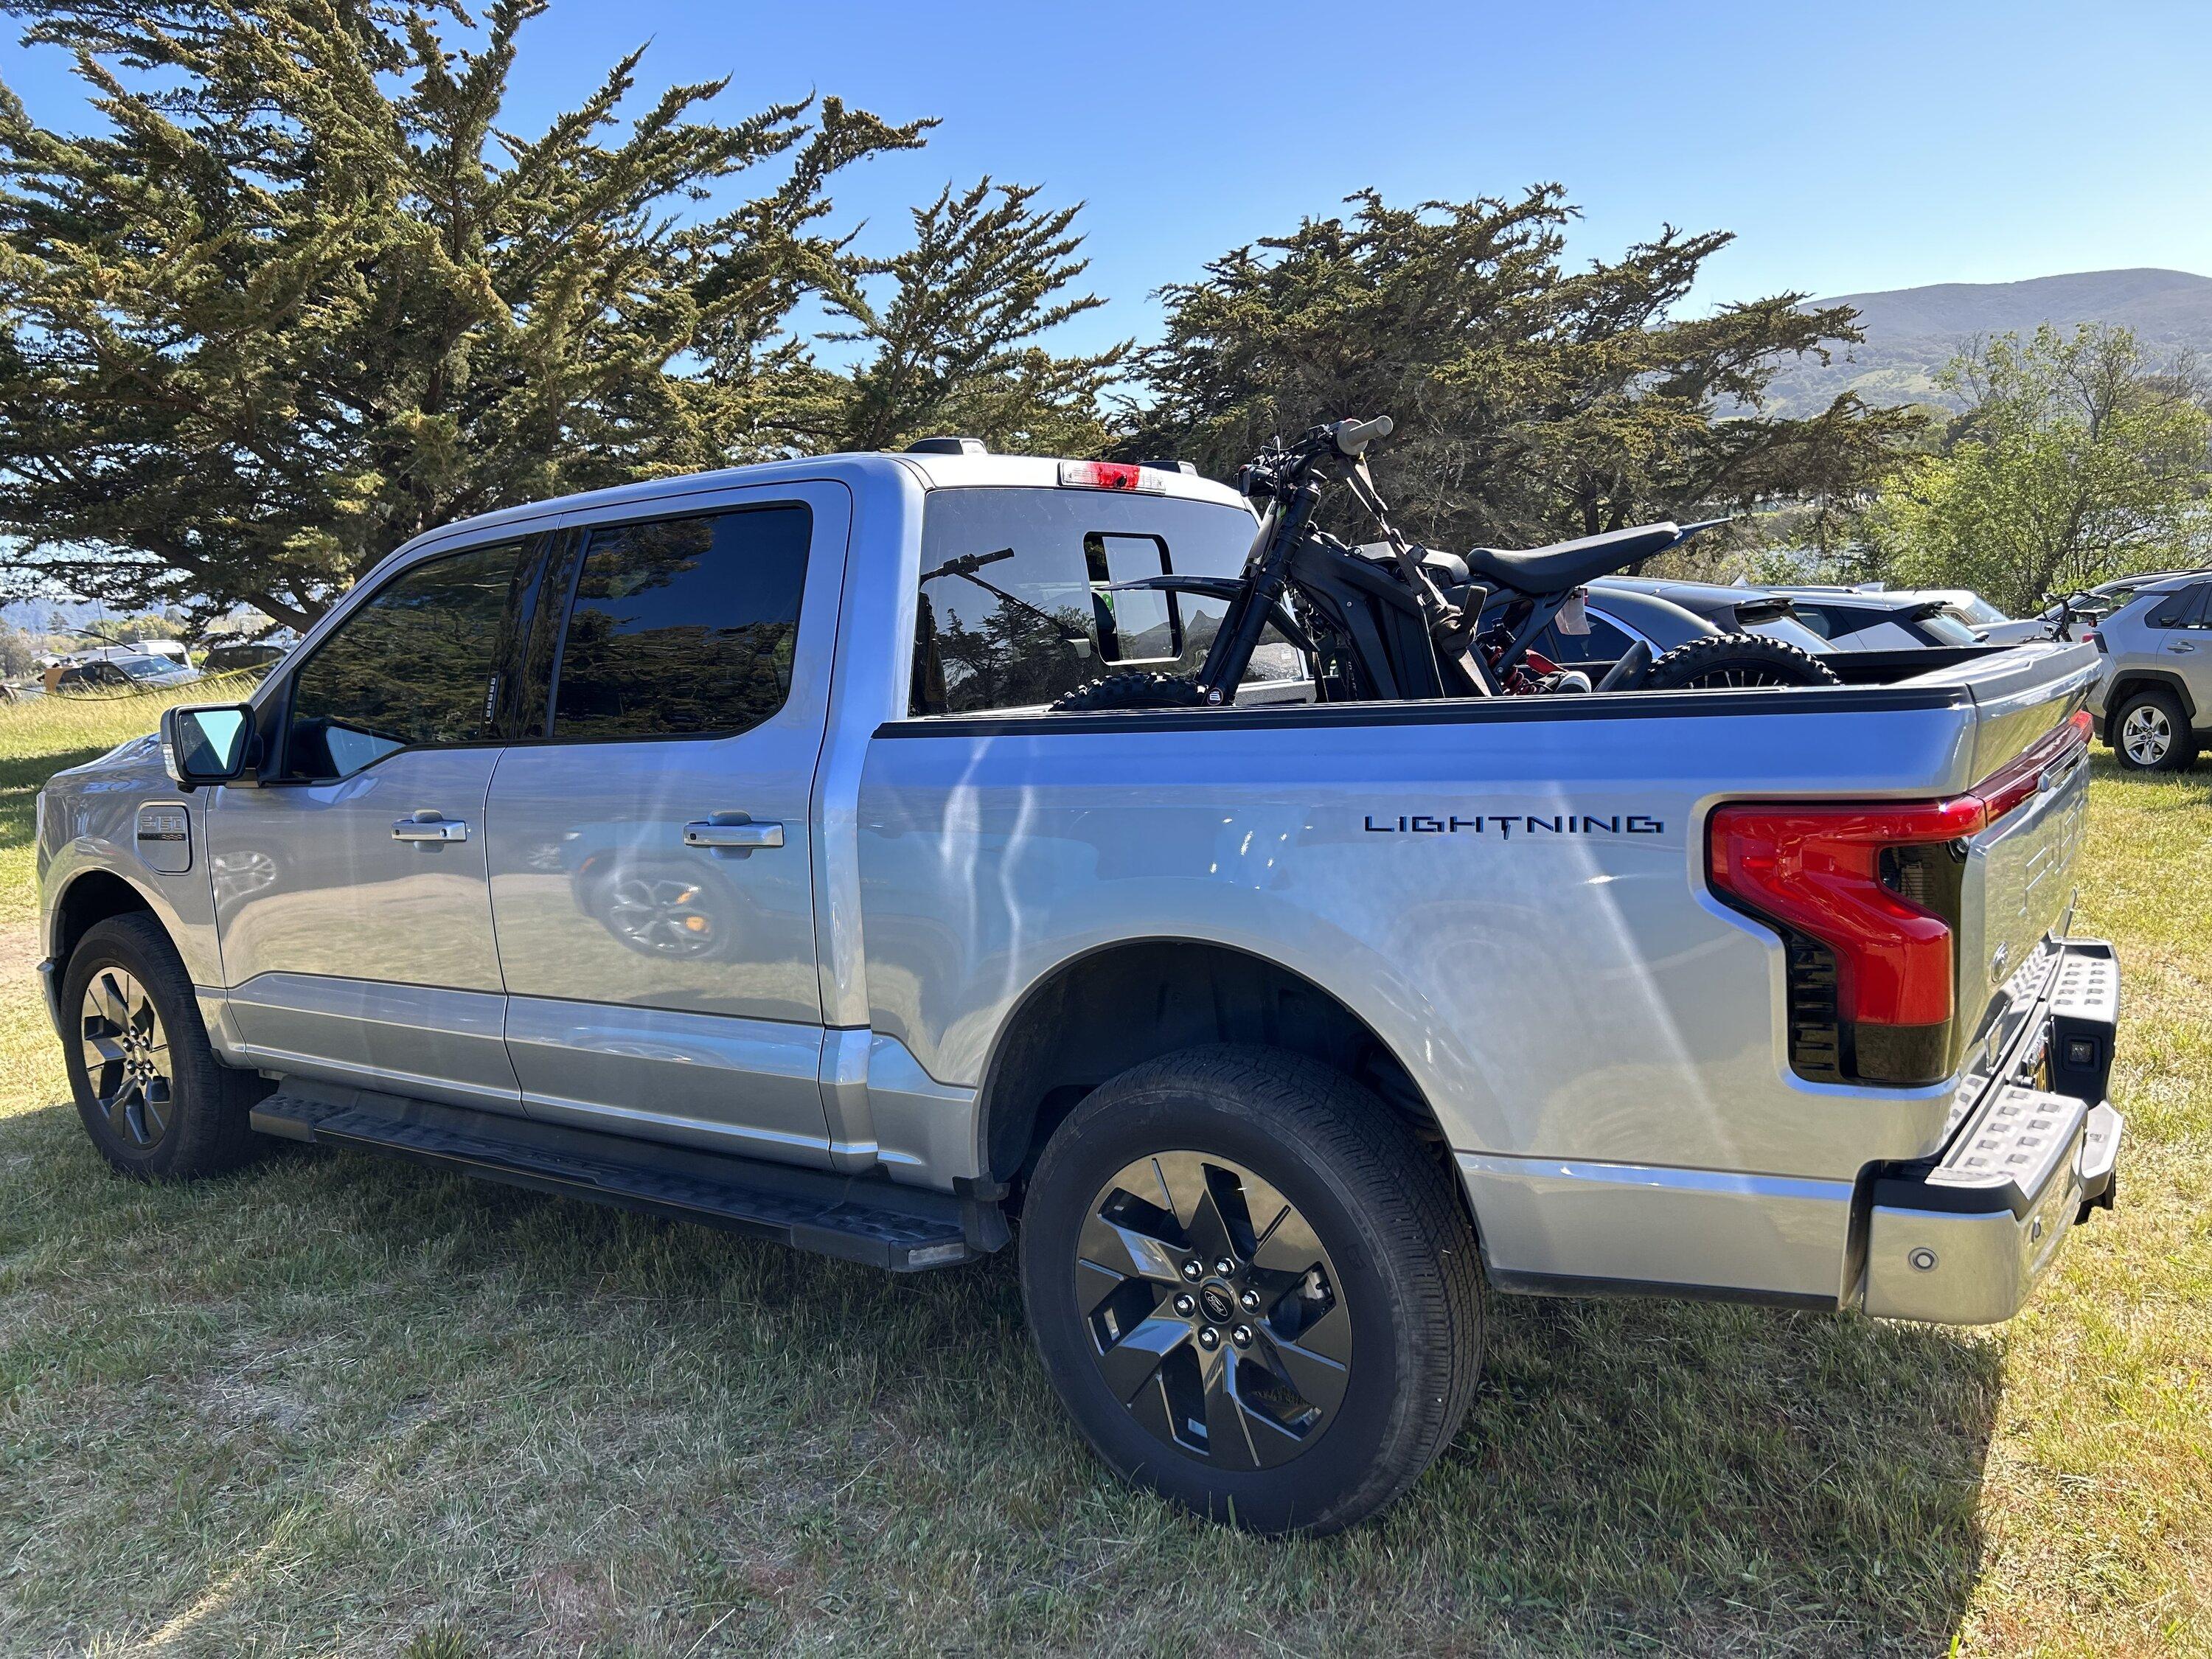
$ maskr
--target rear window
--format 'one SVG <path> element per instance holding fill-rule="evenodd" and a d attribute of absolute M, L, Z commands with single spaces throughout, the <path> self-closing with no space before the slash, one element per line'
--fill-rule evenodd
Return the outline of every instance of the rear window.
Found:
<path fill-rule="evenodd" d="M 1225 503 L 1058 489 L 951 489 L 931 491 L 925 510 L 910 708 L 915 715 L 964 714 L 1039 707 L 1092 679 L 1129 667 L 1172 674 L 1193 674 L 1200 665 L 1218 627 L 1225 601 L 1145 589 L 1113 592 L 1110 585 L 1162 574 L 1235 575 L 1242 568 L 1256 528 L 1249 513 Z M 1250 679 L 1296 679 L 1304 672 L 1294 648 L 1270 634 L 1255 653 Z"/>

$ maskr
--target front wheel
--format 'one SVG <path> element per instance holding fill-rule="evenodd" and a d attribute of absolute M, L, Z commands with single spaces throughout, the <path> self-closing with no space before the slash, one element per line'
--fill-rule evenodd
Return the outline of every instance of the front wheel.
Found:
<path fill-rule="evenodd" d="M 1795 687 L 1840 684 L 1839 677 L 1818 658 L 1787 642 L 1751 634 L 1729 634 L 1692 641 L 1663 653 L 1652 665 L 1640 689 L 1653 690 Z"/>
<path fill-rule="evenodd" d="M 1445 1168 L 1380 1098 L 1325 1066 L 1273 1049 L 1222 1046 L 1187 1050 L 1135 1066 L 1095 1090 L 1053 1133 L 1024 1202 L 1020 1272 L 1031 1331 L 1051 1378 L 1090 1443 L 1117 1474 L 1200 1514 L 1261 1532 L 1329 1533 L 1364 1519 L 1401 1494 L 1449 1443 L 1466 1412 L 1480 1366 L 1483 1320 L 1474 1235 Z"/>
<path fill-rule="evenodd" d="M 250 1161 L 265 1143 L 250 1129 L 247 1113 L 268 1086 L 252 1073 L 229 1069 L 216 1060 L 207 1037 L 190 978 L 167 934 L 150 915 L 114 916 L 88 928 L 68 959 L 61 990 L 63 1015 L 70 1023 L 64 1060 L 82 1120 L 96 1147 L 116 1170 L 142 1179 L 190 1179 L 219 1173 Z"/>

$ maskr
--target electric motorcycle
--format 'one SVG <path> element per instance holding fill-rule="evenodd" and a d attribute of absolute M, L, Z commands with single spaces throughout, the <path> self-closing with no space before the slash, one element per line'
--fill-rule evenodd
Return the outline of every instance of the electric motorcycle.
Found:
<path fill-rule="evenodd" d="M 1268 627 L 1307 657 L 1320 702 L 1418 700 L 1576 692 L 1835 684 L 1838 677 L 1816 658 L 1787 643 L 1747 633 L 1698 639 L 1656 658 L 1639 642 L 1595 684 L 1582 671 L 1563 669 L 1530 647 L 1547 625 L 1583 633 L 1583 585 L 1678 545 L 1716 523 L 1656 523 L 1521 551 L 1476 548 L 1462 556 L 1415 545 L 1395 530 L 1365 463 L 1366 450 L 1394 428 L 1389 416 L 1316 427 L 1291 446 L 1275 442 L 1239 471 L 1237 488 L 1260 511 L 1260 525 L 1242 572 L 1233 578 L 1170 574 L 1112 584 L 1108 591 L 1142 589 L 1188 592 L 1224 600 L 1227 609 L 1195 676 L 1127 672 L 1089 683 L 1054 702 L 1056 711 L 1191 708 L 1230 704 Z M 1379 527 L 1382 541 L 1354 548 L 1317 527 L 1314 517 L 1328 486 L 1340 480 Z"/>

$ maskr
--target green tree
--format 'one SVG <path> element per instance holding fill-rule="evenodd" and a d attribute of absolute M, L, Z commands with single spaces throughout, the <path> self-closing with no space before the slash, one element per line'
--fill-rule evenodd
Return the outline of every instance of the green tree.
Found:
<path fill-rule="evenodd" d="M 1915 585 L 1972 587 L 2014 614 L 2029 614 L 2051 593 L 2070 592 L 2130 572 L 2203 559 L 2212 529 L 2206 506 L 2208 449 L 2212 427 L 2188 364 L 2154 371 L 2130 330 L 2084 324 L 2069 338 L 2046 324 L 2027 340 L 2011 333 L 1980 343 L 1945 368 L 1939 382 L 1966 403 L 1938 453 L 1906 460 L 1884 495 L 1874 521 L 1891 575 Z"/>
<path fill-rule="evenodd" d="M 1354 195 L 1349 217 L 1316 220 L 1212 262 L 1201 281 L 1168 288 L 1166 339 L 1141 359 L 1152 395 L 1123 453 L 1189 458 L 1210 472 L 1233 467 L 1270 435 L 1348 415 L 1391 414 L 1400 430 L 1376 456 L 1380 478 L 1407 526 L 1440 545 L 1513 544 L 1594 533 L 1648 520 L 1729 511 L 1771 501 L 1837 501 L 1864 486 L 1917 418 L 1866 408 L 1847 395 L 1812 419 L 1781 420 L 1760 413 L 1760 395 L 1782 361 L 1860 338 L 1847 307 L 1807 313 L 1790 293 L 1685 319 L 1674 315 L 1705 262 L 1732 240 L 1722 232 L 1688 236 L 1670 228 L 1614 261 L 1569 269 L 1562 234 L 1573 213 L 1558 185 L 1542 185 L 1516 198 L 1392 208 L 1370 191 Z"/>
<path fill-rule="evenodd" d="M 927 121 L 893 126 L 830 98 L 781 104 L 728 124 L 708 118 L 721 81 L 670 88 L 625 125 L 617 112 L 636 88 L 640 53 L 625 57 L 586 101 L 528 138 L 497 127 L 520 32 L 545 0 L 497 0 L 479 25 L 438 0 L 270 0 L 244 13 L 218 0 L 19 0 L 29 40 L 72 50 L 106 130 L 77 136 L 41 128 L 0 90 L 0 532 L 18 539 L 17 574 L 131 609 L 183 601 L 204 616 L 243 603 L 301 627 L 374 561 L 415 533 L 458 517 L 575 489 L 834 444 L 892 442 L 926 424 L 959 421 L 994 435 L 1081 436 L 1103 359 L 1054 359 L 1035 346 L 1036 333 L 1097 302 L 1056 297 L 1081 269 L 1069 211 L 1041 213 L 1024 188 L 951 192 L 916 216 L 913 251 L 868 259 L 827 226 L 834 176 L 861 158 L 921 143 Z M 822 368 L 793 320 L 811 295 L 843 312 L 877 349 L 852 375 Z M 760 195 L 725 206 L 726 181 L 769 169 L 775 181 Z M 866 297 L 876 276 L 890 280 L 880 310 Z"/>
<path fill-rule="evenodd" d="M 978 436 L 999 449 L 1049 454 L 1093 454 L 1107 441 L 1099 397 L 1128 351 L 1125 344 L 1093 356 L 1055 356 L 1037 343 L 1040 334 L 1104 302 L 1094 295 L 1063 295 L 1086 267 L 1073 224 L 1079 208 L 1038 210 L 1034 186 L 996 185 L 988 178 L 958 194 L 948 186 L 933 202 L 912 210 L 914 238 L 908 250 L 854 272 L 831 295 L 831 304 L 852 325 L 826 337 L 860 348 L 865 355 L 850 376 L 825 375 L 817 416 L 807 434 L 819 448 L 886 449 L 935 432 Z M 871 296 L 872 285 L 888 288 L 879 299 Z"/>

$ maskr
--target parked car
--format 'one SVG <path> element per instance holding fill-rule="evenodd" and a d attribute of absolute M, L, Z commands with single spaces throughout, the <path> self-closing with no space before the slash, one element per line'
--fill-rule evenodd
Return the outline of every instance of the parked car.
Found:
<path fill-rule="evenodd" d="M 202 678 L 200 672 L 165 655 L 118 653 L 111 651 L 98 656 L 55 665 L 46 672 L 46 689 L 66 695 L 118 696 L 189 684 Z"/>
<path fill-rule="evenodd" d="M 267 669 L 283 659 L 289 647 L 285 645 L 265 640 L 243 642 L 217 644 L 208 648 L 203 657 L 203 669 L 210 674 L 252 672 Z"/>
<path fill-rule="evenodd" d="M 2090 705 L 2097 735 L 2110 744 L 2124 769 L 2177 771 L 2191 767 L 2203 741 L 2212 733 L 2212 572 L 2197 572 L 2137 580 L 2123 604 L 2098 620 L 2088 636 L 2109 659 L 2109 667 L 2092 694 Z"/>
<path fill-rule="evenodd" d="M 1900 592 L 1791 587 L 1778 589 L 1793 598 L 1795 619 L 1827 641 L 1835 651 L 1885 651 L 1924 647 L 1961 647 L 1979 644 L 1975 630 L 1947 599 Z"/>
<path fill-rule="evenodd" d="M 1979 643 L 2008 645 L 2052 638 L 2057 618 L 2047 613 L 2017 620 L 1978 593 L 1967 589 L 1893 590 L 1893 597 L 1940 604 L 1970 629 Z"/>
<path fill-rule="evenodd" d="M 1218 628 L 1221 601 L 1185 591 L 1142 610 L 1118 584 L 1134 568 L 1229 576 L 1243 567 L 1254 518 L 1232 490 L 1171 471 L 973 454 L 835 455 L 638 483 L 452 524 L 409 544 L 359 583 L 245 702 L 167 714 L 152 738 L 52 779 L 38 812 L 46 991 L 86 1130 L 118 1170 L 181 1179 L 239 1165 L 269 1136 L 380 1151 L 910 1271 L 967 1262 L 1018 1240 L 1024 1308 L 1048 1376 L 1107 1465 L 1194 1510 L 1264 1530 L 1332 1530 L 1387 1504 L 1453 1439 L 1475 1384 L 1492 1291 L 1667 1293 L 1969 1324 L 2009 1318 L 2112 1184 L 2122 1124 L 2105 1097 L 2118 994 L 2112 947 L 2067 936 L 2085 815 L 2090 646 L 2035 646 L 1832 687 L 1333 702 L 1057 714 L 1044 706 L 1116 662 L 1190 673 Z"/>
<path fill-rule="evenodd" d="M 1833 649 L 1827 641 L 1798 620 L 1793 598 L 1774 591 L 1702 582 L 1619 576 L 1601 578 L 1592 584 L 1590 604 L 1608 617 L 1620 613 L 1634 594 L 1685 611 L 1717 632 L 1752 632 L 1785 641 L 1818 657 Z"/>

